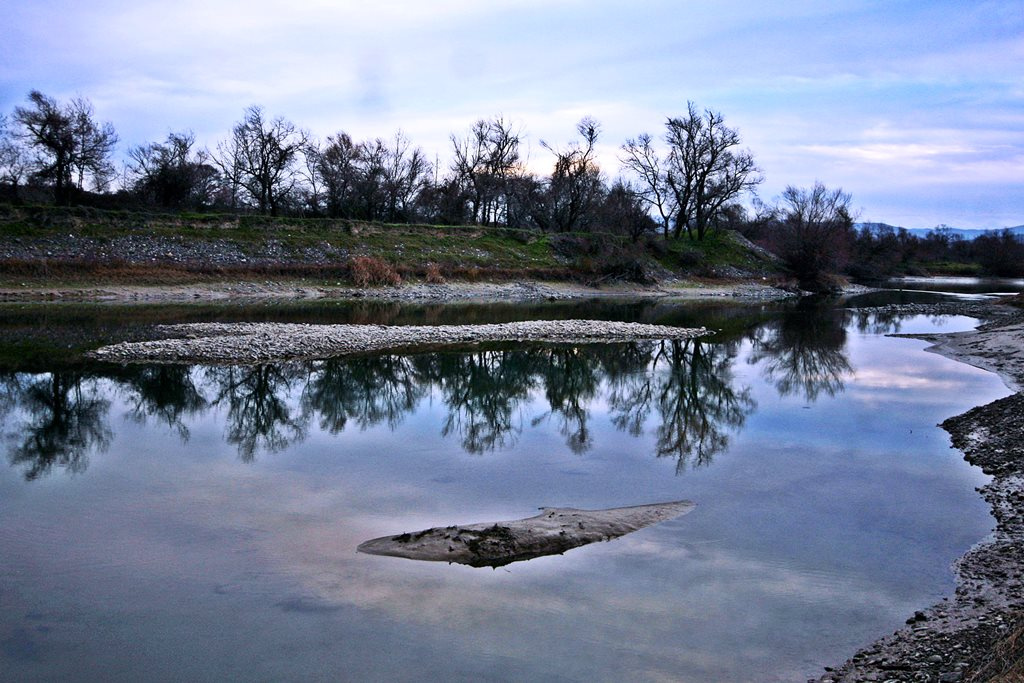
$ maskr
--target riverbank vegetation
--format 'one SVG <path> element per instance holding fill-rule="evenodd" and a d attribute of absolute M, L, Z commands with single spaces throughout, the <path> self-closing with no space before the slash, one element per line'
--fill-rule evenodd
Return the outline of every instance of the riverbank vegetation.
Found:
<path fill-rule="evenodd" d="M 251 105 L 225 138 L 210 147 L 200 146 L 190 131 L 172 132 L 163 140 L 128 145 L 117 159 L 119 139 L 112 123 L 99 120 L 90 101 L 80 97 L 64 104 L 36 90 L 8 116 L 0 115 L 0 223 L 3 238 L 52 238 L 56 233 L 108 242 L 130 233 L 137 238 L 198 241 L 228 240 L 241 254 L 224 262 L 200 253 L 186 263 L 170 248 L 139 262 L 130 253 L 120 255 L 125 278 L 161 268 L 207 276 L 233 269 L 235 275 L 274 274 L 348 279 L 363 284 L 393 284 L 404 276 L 439 281 L 449 278 L 516 277 L 576 278 L 594 282 L 616 279 L 649 282 L 671 275 L 791 278 L 801 289 L 833 290 L 843 277 L 866 279 L 898 274 L 978 274 L 1016 276 L 1024 274 L 1024 243 L 1007 231 L 967 242 L 940 230 L 920 238 L 898 229 L 855 228 L 851 194 L 817 181 L 812 188 L 789 187 L 771 203 L 754 194 L 763 178 L 754 157 L 720 113 L 688 102 L 685 114 L 667 117 L 660 135 L 642 133 L 618 146 L 618 169 L 602 168 L 597 162 L 599 145 L 605 145 L 599 121 L 584 116 L 567 142 L 539 141 L 550 157 L 547 175 L 527 163 L 523 127 L 500 116 L 478 120 L 467 131 L 451 133 L 448 165 L 430 157 L 400 130 L 391 137 L 358 141 L 342 130 L 320 139 L 291 121 Z M 8 248 L 3 272 L 14 274 L 110 271 L 116 259 L 59 258 L 46 248 L 20 257 Z M 778 262 L 734 236 L 738 233 L 782 258 Z M 268 240 L 279 246 L 279 259 L 254 247 Z"/>

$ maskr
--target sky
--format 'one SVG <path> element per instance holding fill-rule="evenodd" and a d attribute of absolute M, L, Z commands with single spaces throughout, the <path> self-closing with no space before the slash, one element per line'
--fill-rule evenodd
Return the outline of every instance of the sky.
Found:
<path fill-rule="evenodd" d="M 350 2 L 343 0 L 91 0 L 0 0 L 0 112 L 10 114 L 34 88 L 62 101 L 81 95 L 93 101 L 99 119 L 115 124 L 122 149 L 163 139 L 168 133 L 189 130 L 207 147 L 226 137 L 247 106 L 257 104 L 322 138 L 344 129 L 357 140 L 392 136 L 399 128 L 446 168 L 453 134 L 462 136 L 477 119 L 502 116 L 522 129 L 532 170 L 550 172 L 552 157 L 540 141 L 563 147 L 574 138 L 576 121 L 589 114 L 601 122 L 600 163 L 609 180 L 620 174 L 619 146 L 642 132 L 660 137 L 667 117 L 685 114 L 688 101 L 721 113 L 753 154 L 765 177 L 757 193 L 770 202 L 788 185 L 807 188 L 816 181 L 850 192 L 861 219 L 921 229 L 943 223 L 964 229 L 1024 225 L 1024 1 L 788 0 L 784 2 L 745 1 L 619 0 L 445 0 Z"/>

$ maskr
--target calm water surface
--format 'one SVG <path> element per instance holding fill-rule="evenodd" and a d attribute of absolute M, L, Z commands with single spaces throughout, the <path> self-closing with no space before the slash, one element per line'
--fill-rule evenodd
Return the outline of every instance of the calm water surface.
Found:
<path fill-rule="evenodd" d="M 55 360 L 52 348 L 81 346 L 136 315 L 88 309 L 62 328 L 36 309 L 8 310 L 0 321 L 11 356 L 39 329 L 52 346 L 0 375 L 0 415 L 6 464 L 0 467 L 0 673 L 8 680 L 804 680 L 953 590 L 951 562 L 992 528 L 986 507 L 973 489 L 987 480 L 951 449 L 938 421 L 1008 393 L 994 376 L 922 351 L 922 341 L 886 338 L 883 333 L 970 329 L 969 318 L 895 318 L 833 308 L 691 308 L 649 303 L 589 308 L 590 316 L 712 326 L 724 330 L 710 340 L 573 347 L 520 345 L 255 367 L 98 366 Z M 365 539 L 435 526 L 525 518 L 542 506 L 605 508 L 687 498 L 699 504 L 689 515 L 610 541 L 493 570 L 356 554 Z M 386 307 L 319 311 L 315 319 L 410 322 L 578 316 L 573 306 L 434 309 Z M 297 311 L 266 316 L 307 319 Z"/>
<path fill-rule="evenodd" d="M 899 290 L 924 293 L 929 292 L 951 293 L 965 295 L 976 295 L 1011 294 L 1024 292 L 1024 279 L 1020 278 L 941 277 L 901 277 L 890 279 L 884 286 Z"/>

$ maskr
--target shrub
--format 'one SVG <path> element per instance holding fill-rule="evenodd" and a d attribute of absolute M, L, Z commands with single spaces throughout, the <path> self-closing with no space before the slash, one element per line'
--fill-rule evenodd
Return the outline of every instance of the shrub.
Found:
<path fill-rule="evenodd" d="M 425 278 L 426 282 L 433 284 L 444 284 L 446 281 L 441 272 L 439 266 L 435 263 L 431 263 L 426 266 Z"/>
<path fill-rule="evenodd" d="M 401 277 L 392 265 L 376 258 L 365 256 L 352 257 L 348 262 L 348 271 L 349 277 L 354 284 L 361 287 L 379 285 L 390 285 L 395 286 L 401 283 Z"/>
<path fill-rule="evenodd" d="M 779 211 L 781 218 L 771 226 L 770 243 L 773 251 L 780 256 L 788 269 L 799 281 L 802 289 L 824 292 L 832 291 L 834 284 L 829 274 L 837 271 L 846 265 L 853 236 L 852 219 L 849 208 L 851 197 L 839 189 L 830 190 L 817 181 L 809 191 L 788 185 L 783 194 L 784 205 Z"/>
<path fill-rule="evenodd" d="M 695 250 L 686 250 L 678 253 L 677 258 L 677 265 L 685 270 L 692 270 L 702 265 L 702 257 L 701 253 Z"/>

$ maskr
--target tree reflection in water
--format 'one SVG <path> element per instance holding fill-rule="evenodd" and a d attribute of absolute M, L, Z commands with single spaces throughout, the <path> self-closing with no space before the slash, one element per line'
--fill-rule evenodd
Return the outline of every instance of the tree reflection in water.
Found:
<path fill-rule="evenodd" d="M 667 342 L 672 349 L 660 374 L 660 386 L 656 393 L 661 424 L 657 429 L 657 453 L 659 457 L 671 456 L 677 458 L 677 470 L 682 470 L 691 458 L 693 466 L 705 466 L 728 445 L 727 432 L 741 429 L 747 417 L 756 407 L 748 387 L 737 391 L 733 385 L 732 366 L 737 352 L 734 344 L 709 344 L 695 340 Z"/>
<path fill-rule="evenodd" d="M 848 312 L 834 309 L 816 310 L 800 307 L 786 313 L 779 319 L 758 327 L 751 336 L 752 351 L 748 359 L 749 364 L 763 364 L 763 375 L 782 396 L 801 395 L 809 402 L 817 400 L 821 394 L 831 397 L 844 390 L 846 376 L 852 375 L 853 370 L 845 351 L 847 334 L 846 329 Z"/>
<path fill-rule="evenodd" d="M 94 378 L 87 378 L 76 372 L 60 372 L 39 376 L 28 376 L 7 379 L 4 393 L 17 392 L 18 408 L 27 416 L 27 420 L 17 425 L 14 433 L 7 436 L 16 442 L 9 450 L 11 465 L 23 467 L 26 480 L 33 480 L 47 474 L 56 466 L 73 473 L 86 470 L 89 453 L 105 451 L 109 447 L 113 434 L 106 420 L 111 401 L 103 397 Z"/>
<path fill-rule="evenodd" d="M 536 374 L 539 359 L 536 352 L 528 350 L 491 350 L 460 354 L 434 354 L 417 358 L 424 380 L 437 386 L 443 395 L 448 414 L 442 429 L 442 436 L 460 435 L 462 447 L 469 453 L 478 454 L 514 445 L 522 429 L 522 420 L 519 408 L 537 383 Z"/>
<path fill-rule="evenodd" d="M 549 405 L 549 412 L 531 421 L 534 426 L 556 415 L 559 421 L 559 431 L 565 438 L 568 446 L 575 454 L 586 453 L 592 446 L 592 438 L 588 425 L 589 413 L 587 406 L 596 395 L 600 381 L 597 366 L 591 353 L 585 348 L 561 348 L 547 349 L 547 361 L 542 367 L 542 375 L 546 398 Z"/>
<path fill-rule="evenodd" d="M 350 419 L 354 420 L 361 430 L 385 422 L 392 430 L 398 427 L 406 414 L 414 411 L 417 404 L 427 394 L 428 388 L 421 379 L 412 357 L 387 355 L 317 361 L 306 365 L 307 381 L 301 396 L 302 415 L 306 419 L 318 414 L 320 428 L 336 435 L 344 430 Z"/>
<path fill-rule="evenodd" d="M 217 387 L 216 396 L 212 402 L 214 406 L 226 404 L 228 408 L 225 436 L 226 442 L 236 445 L 243 461 L 252 461 L 258 451 L 277 452 L 304 439 L 306 434 L 306 422 L 301 416 L 294 418 L 286 397 L 292 385 L 301 375 L 300 369 L 291 364 L 264 364 L 250 367 L 212 367 L 207 370 L 207 376 Z"/>
<path fill-rule="evenodd" d="M 675 458 L 678 470 L 707 465 L 729 445 L 730 435 L 741 429 L 756 406 L 749 387 L 739 386 L 732 372 L 741 347 L 740 340 L 692 340 L 578 346 L 528 345 L 406 355 L 391 354 L 249 367 L 138 366 L 109 371 L 109 386 L 98 376 L 72 372 L 0 375 L 0 413 L 7 428 L 11 463 L 25 467 L 25 478 L 36 479 L 58 465 L 74 472 L 85 468 L 88 454 L 106 449 L 113 438 L 108 422 L 109 393 L 115 386 L 128 405 L 128 417 L 143 423 L 151 416 L 188 441 L 190 419 L 226 407 L 224 441 L 236 446 L 242 461 L 251 461 L 261 452 L 277 452 L 304 440 L 313 421 L 323 430 L 338 435 L 354 425 L 363 430 L 383 424 L 393 431 L 429 397 L 439 396 L 446 411 L 440 433 L 458 439 L 463 450 L 476 455 L 515 446 L 524 429 L 524 409 L 539 399 L 546 407 L 528 423 L 534 427 L 553 420 L 572 452 L 585 453 L 594 446 L 593 413 L 606 405 L 612 426 L 635 437 L 652 434 L 654 455 Z M 852 368 L 845 352 L 848 311 L 795 309 L 747 333 L 752 345 L 747 362 L 761 365 L 764 377 L 783 395 L 800 395 L 809 401 L 839 393 Z M 858 317 L 858 326 L 872 322 Z"/>
<path fill-rule="evenodd" d="M 186 366 L 159 365 L 155 366 L 130 366 L 121 380 L 129 405 L 129 417 L 140 424 L 145 424 L 150 416 L 174 429 L 184 443 L 189 440 L 190 433 L 184 419 L 202 413 L 208 406 L 207 400 L 195 383 L 192 369 Z"/>
<path fill-rule="evenodd" d="M 709 343 L 695 339 L 664 341 L 648 347 L 647 355 L 651 360 L 639 366 L 639 370 L 610 379 L 609 401 L 615 426 L 634 435 L 640 435 L 652 409 L 656 409 L 660 422 L 655 431 L 657 457 L 675 457 L 678 473 L 688 467 L 708 466 L 716 455 L 727 447 L 729 432 L 741 429 L 747 417 L 756 407 L 748 388 L 735 389 L 732 368 L 738 346 L 734 343 Z"/>

